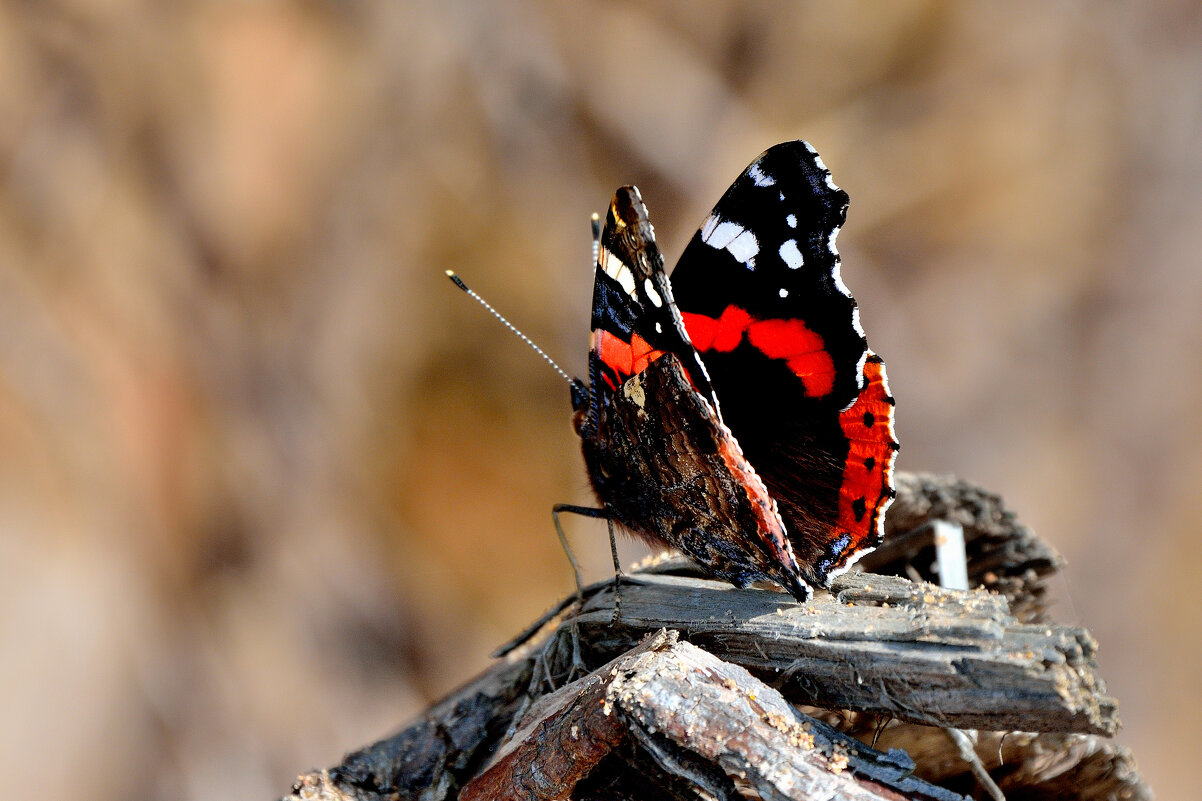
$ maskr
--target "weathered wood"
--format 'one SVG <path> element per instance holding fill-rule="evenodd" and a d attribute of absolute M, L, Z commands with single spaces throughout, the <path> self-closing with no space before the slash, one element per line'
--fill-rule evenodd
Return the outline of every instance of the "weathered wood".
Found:
<path fill-rule="evenodd" d="M 620 619 L 612 626 L 612 596 L 608 590 L 593 597 L 576 621 L 582 637 L 602 656 L 620 653 L 649 632 L 664 628 L 680 629 L 690 641 L 752 671 L 777 686 L 793 701 L 831 708 L 870 711 L 914 722 L 961 728 L 1077 732 L 1113 734 L 1118 725 L 1116 701 L 1106 695 L 1094 662 L 1096 645 L 1086 630 L 1073 627 L 1023 624 L 1009 615 L 1004 598 L 981 591 L 951 591 L 894 577 L 852 573 L 838 579 L 830 593 L 818 592 L 810 603 L 800 605 L 782 593 L 755 589 L 739 590 L 717 582 L 678 576 L 640 576 L 637 584 L 623 584 Z"/>
<path fill-rule="evenodd" d="M 526 712 L 517 729 L 506 741 L 489 768 L 464 788 L 459 797 L 461 801 L 482 801 L 495 798 L 532 799 L 566 798 L 578 782 L 627 736 L 625 728 L 605 703 L 614 672 L 631 670 L 641 656 L 662 647 L 664 637 L 637 646 L 627 654 L 581 679 L 545 696 Z"/>
<path fill-rule="evenodd" d="M 803 606 L 781 592 L 737 588 L 700 578 L 684 559 L 659 559 L 622 582 L 620 618 L 612 626 L 613 592 L 608 582 L 585 588 L 583 608 L 570 597 L 502 651 L 513 652 L 401 733 L 351 755 L 337 768 L 303 776 L 294 789 L 294 798 L 446 801 L 473 780 L 479 797 L 514 798 L 509 785 L 527 788 L 529 797 L 571 797 L 584 801 L 617 798 L 656 801 L 696 798 L 699 787 L 714 798 L 734 798 L 732 786 L 770 798 L 788 798 L 775 783 L 779 737 L 798 730 L 746 714 L 775 690 L 759 689 L 753 676 L 780 690 L 781 704 L 814 704 L 813 713 L 842 728 L 799 717 L 831 768 L 833 755 L 847 754 L 857 790 L 892 798 L 921 797 L 927 785 L 904 785 L 922 779 L 952 790 L 982 794 L 976 780 L 1000 787 L 1013 798 L 1126 798 L 1142 801 L 1149 796 L 1126 751 L 1096 738 L 1117 728 L 1116 706 L 1095 674 L 1093 639 L 1083 629 L 1043 624 L 1042 581 L 1059 566 L 1059 557 L 1004 509 L 997 497 L 956 479 L 900 474 L 899 495 L 886 523 L 891 539 L 861 564 L 904 576 L 932 576 L 933 545 L 924 527 L 936 517 L 964 527 L 970 581 L 998 592 L 954 592 L 892 576 L 850 573 Z M 975 775 L 941 726 L 967 730 L 976 743 Z M 622 654 L 661 627 L 679 630 L 683 642 Z M 822 776 L 810 789 L 854 798 Z M 625 659 L 579 681 L 570 681 L 613 659 Z M 1042 734 L 1002 734 L 974 729 L 1038 731 Z M 848 735 L 890 750 L 875 752 Z"/>
<path fill-rule="evenodd" d="M 491 766 L 462 790 L 459 801 L 566 798 L 605 756 L 629 737 L 651 755 L 663 773 L 723 801 L 742 799 L 735 780 L 751 787 L 764 799 L 842 798 L 853 799 L 958 799 L 957 795 L 911 777 L 912 764 L 903 754 L 882 755 L 797 712 L 780 694 L 741 669 L 678 639 L 674 633 L 660 632 L 602 668 L 551 695 L 531 711 Z"/>
<path fill-rule="evenodd" d="M 1044 579 L 1062 567 L 1063 560 L 1057 551 L 1019 521 L 998 495 L 956 477 L 898 471 L 895 477 L 897 496 L 885 519 L 885 541 L 877 550 L 866 555 L 858 564 L 863 571 L 903 576 L 938 583 L 932 521 L 943 520 L 961 525 L 964 532 L 970 585 L 1001 594 L 1010 602 L 1011 613 L 1022 622 L 1038 622 L 1046 618 Z"/>
<path fill-rule="evenodd" d="M 1139 775 L 1132 756 L 1126 748 L 1093 735 L 1087 734 L 969 731 L 977 758 L 1009 798 L 1123 799 L 1127 801 L 1150 801 L 1152 794 Z M 941 786 L 969 792 L 974 784 L 970 769 L 941 729 L 879 718 L 871 715 L 843 714 L 835 716 L 824 710 L 802 708 L 823 721 L 838 723 L 843 732 L 874 743 L 880 749 L 904 749 L 917 763 L 916 775 Z"/>
<path fill-rule="evenodd" d="M 1130 751 L 1092 735 L 1057 733 L 975 732 L 974 748 L 979 760 L 994 777 L 1003 793 L 1010 797 L 1076 798 L 1080 801 L 1119 799 L 1126 801 L 1151 801 L 1152 793 L 1139 775 Z M 882 737 L 882 743 L 901 743 L 914 758 L 924 760 L 922 775 L 945 786 L 968 785 L 963 763 L 952 751 L 941 746 L 931 734 L 933 730 L 927 728 L 904 735 L 900 732 L 888 738 Z"/>
<path fill-rule="evenodd" d="M 819 593 L 809 604 L 799 605 L 783 593 L 755 589 L 739 590 L 717 582 L 679 576 L 643 575 L 622 586 L 622 616 L 613 626 L 610 587 L 590 588 L 587 606 L 576 618 L 563 621 L 543 645 L 507 662 L 432 709 L 424 719 L 398 735 L 352 755 L 328 777 L 333 786 L 350 797 L 451 798 L 458 783 L 471 777 L 519 710 L 523 689 L 537 696 L 538 686 L 565 674 L 573 650 L 568 646 L 574 621 L 591 665 L 634 645 L 640 637 L 670 625 L 685 632 L 689 640 L 773 683 L 793 702 L 867 711 L 913 722 L 977 729 L 1112 732 L 1117 725 L 1114 701 L 1106 696 L 1094 673 L 1092 639 L 1081 629 L 1020 624 L 1008 614 L 1005 599 L 982 591 L 956 592 L 888 576 L 850 573 L 836 582 L 833 593 Z M 589 731 L 606 746 L 590 751 L 577 742 L 571 763 L 577 772 L 559 774 L 557 787 L 575 783 L 614 748 L 614 730 L 600 724 Z M 552 731 L 535 736 L 518 735 L 510 743 L 532 742 L 525 758 L 545 758 Z M 578 682 L 559 694 L 541 697 L 526 713 L 527 719 L 582 688 Z M 587 718 L 592 696 L 575 699 L 563 720 Z M 316 776 L 299 783 L 301 790 L 327 786 Z M 528 770 L 547 779 L 546 764 L 527 762 Z M 504 780 L 517 781 L 524 773 L 511 771 Z M 569 747 L 561 738 L 554 747 Z"/>
<path fill-rule="evenodd" d="M 373 799 L 385 797 L 420 798 L 426 801 L 438 801 L 453 797 L 461 781 L 470 776 L 486 758 L 490 747 L 499 739 L 525 698 L 523 694 L 529 684 L 533 659 L 499 663 L 434 706 L 418 721 L 395 735 L 348 755 L 340 765 L 330 770 L 301 776 L 293 790 L 294 795 L 304 798 L 330 797 L 335 798 Z"/>

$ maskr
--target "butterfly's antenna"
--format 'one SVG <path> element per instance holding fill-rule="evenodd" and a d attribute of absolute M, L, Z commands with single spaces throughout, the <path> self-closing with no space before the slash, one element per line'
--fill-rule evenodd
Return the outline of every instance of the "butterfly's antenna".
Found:
<path fill-rule="evenodd" d="M 598 262 L 601 242 L 601 228 L 600 217 L 598 213 L 594 212 L 591 216 L 592 238 L 593 238 L 592 247 L 592 256 L 594 265 Z"/>
<path fill-rule="evenodd" d="M 533 349 L 540 356 L 561 376 L 571 384 L 574 380 L 552 359 L 537 345 L 499 313 L 486 301 L 473 290 L 469 288 L 453 270 L 446 270 L 446 275 L 462 290 L 486 308 L 489 312 L 512 332 Z"/>

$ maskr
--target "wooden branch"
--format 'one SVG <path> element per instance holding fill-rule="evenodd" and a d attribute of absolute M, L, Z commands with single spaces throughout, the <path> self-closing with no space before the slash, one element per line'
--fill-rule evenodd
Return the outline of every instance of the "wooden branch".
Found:
<path fill-rule="evenodd" d="M 882 755 L 797 712 L 781 695 L 740 668 L 679 640 L 675 633 L 659 632 L 603 668 L 547 697 L 527 718 L 491 766 L 461 791 L 459 801 L 567 798 L 603 758 L 630 737 L 656 760 L 661 771 L 724 801 L 744 798 L 735 782 L 751 786 L 764 799 L 840 798 L 855 799 L 959 799 L 957 795 L 909 776 L 914 765 L 903 755 Z"/>
<path fill-rule="evenodd" d="M 372 799 L 388 797 L 421 798 L 436 801 L 452 797 L 462 780 L 473 773 L 484 760 L 488 750 L 502 735 L 524 700 L 533 665 L 532 658 L 499 663 L 430 709 L 422 719 L 395 735 L 348 755 L 341 765 L 330 770 L 301 776 L 292 792 L 299 798 L 341 798 Z"/>
<path fill-rule="evenodd" d="M 523 689 L 535 697 L 546 676 L 563 676 L 570 661 L 573 623 L 593 665 L 670 622 L 696 645 L 719 652 L 726 659 L 777 685 L 789 701 L 873 712 L 913 722 L 979 729 L 1112 732 L 1117 725 L 1114 700 L 1104 695 L 1094 673 L 1092 639 L 1081 629 L 1020 624 L 1007 614 L 1005 599 L 981 591 L 953 592 L 888 576 L 849 574 L 841 578 L 831 593 L 820 593 L 804 606 L 780 592 L 743 590 L 696 578 L 653 575 L 630 577 L 638 584 L 622 584 L 622 618 L 613 626 L 610 588 L 595 589 L 582 614 L 559 623 L 541 647 L 513 657 L 432 709 L 426 718 L 394 737 L 351 755 L 339 768 L 302 778 L 295 792 L 301 797 L 450 799 L 459 783 L 472 777 L 518 713 Z M 629 718 L 620 732 L 612 718 L 590 719 L 613 690 L 604 670 L 536 701 L 524 717 L 546 725 L 536 733 L 529 729 L 509 738 L 505 774 L 492 773 L 495 788 L 508 781 L 530 785 L 535 775 L 558 789 L 574 785 L 621 743 L 633 737 L 643 753 L 672 753 L 677 741 L 652 750 L 666 724 L 647 709 L 635 716 L 635 706 L 622 706 Z M 664 760 L 683 772 L 687 760 L 662 758 L 656 766 L 664 772 Z M 665 688 L 658 701 L 668 711 L 673 694 Z M 570 753 L 571 758 L 547 764 L 548 754 Z M 591 739 L 573 740 L 573 724 Z M 690 768 L 692 780 L 700 783 L 700 768 Z M 708 752 L 691 751 L 703 762 Z"/>
<path fill-rule="evenodd" d="M 1033 797 L 1032 790 L 1037 787 L 1040 798 L 1121 799 L 1128 801 L 1150 801 L 1153 795 L 1140 777 L 1131 754 L 1127 749 L 1093 735 L 1066 733 L 980 732 L 970 732 L 978 759 L 995 778 L 1002 791 L 1012 796 Z M 941 729 L 892 721 L 883 726 L 879 718 L 869 715 L 838 715 L 842 730 L 855 737 L 876 739 L 876 747 L 883 749 L 903 748 L 919 766 L 916 773 L 925 779 L 945 787 L 971 787 L 970 769 Z M 819 710 L 807 710 L 825 721 L 831 714 Z"/>
<path fill-rule="evenodd" d="M 994 730 L 1071 731 L 1112 735 L 1118 726 L 1116 702 L 1106 694 L 1094 664 L 1095 643 L 1085 630 L 1072 627 L 1022 624 L 1009 615 L 1004 598 L 979 591 L 951 591 L 890 576 L 848 574 L 836 581 L 831 593 L 817 593 L 809 604 L 798 604 L 782 593 L 753 589 L 739 590 L 717 582 L 677 576 L 638 576 L 638 585 L 622 584 L 621 617 L 612 627 L 612 595 L 608 590 L 594 597 L 575 621 L 583 639 L 604 656 L 622 652 L 646 634 L 662 628 L 680 629 L 690 641 L 746 668 L 779 687 L 792 701 L 830 708 L 869 711 L 923 724 Z"/>
<path fill-rule="evenodd" d="M 1021 622 L 1038 622 L 1046 619 L 1044 579 L 1062 567 L 1063 560 L 1059 553 L 1018 520 L 998 496 L 978 486 L 954 477 L 899 471 L 895 477 L 897 497 L 886 515 L 884 544 L 859 561 L 862 571 L 903 576 L 937 583 L 932 520 L 943 520 L 961 525 L 965 537 L 970 585 L 1001 594 L 1009 601 L 1012 614 Z"/>

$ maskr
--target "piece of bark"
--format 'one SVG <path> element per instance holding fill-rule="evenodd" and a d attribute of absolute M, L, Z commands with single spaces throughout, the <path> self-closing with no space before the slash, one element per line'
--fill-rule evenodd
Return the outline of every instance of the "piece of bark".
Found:
<path fill-rule="evenodd" d="M 1005 598 L 980 591 L 948 591 L 894 577 L 852 573 L 837 579 L 833 593 L 819 592 L 809 604 L 797 604 L 785 594 L 758 589 L 738 590 L 722 583 L 677 576 L 635 575 L 622 585 L 621 618 L 612 626 L 612 588 L 602 585 L 588 589 L 586 610 L 574 619 L 588 665 L 597 665 L 634 645 L 643 635 L 669 625 L 687 632 L 686 637 L 778 686 L 790 701 L 871 712 L 913 722 L 977 729 L 1113 732 L 1117 725 L 1115 706 L 1094 674 L 1092 638 L 1080 628 L 1020 624 L 1008 614 Z M 472 777 L 521 708 L 526 694 L 540 696 L 540 686 L 566 674 L 571 656 L 572 620 L 566 620 L 537 648 L 529 646 L 442 703 L 406 731 L 353 754 L 325 777 L 314 773 L 298 782 L 298 795 L 340 792 L 350 798 L 416 798 L 438 801 L 453 797 L 458 784 Z M 554 701 L 543 696 L 530 709 L 537 711 Z"/>
<path fill-rule="evenodd" d="M 970 587 L 987 589 L 1005 596 L 1010 604 L 1011 613 L 1022 622 L 1039 622 L 1046 619 L 1045 579 L 1063 565 L 1063 559 L 1058 552 L 1019 521 L 998 495 L 956 477 L 898 471 L 895 476 L 897 495 L 885 518 L 885 541 L 875 551 L 865 555 L 857 564 L 863 571 L 897 575 L 938 583 L 932 520 L 943 520 L 963 527 Z"/>
<path fill-rule="evenodd" d="M 1008 799 L 1058 799 L 1070 797 L 1083 801 L 1118 799 L 1125 801 L 1151 801 L 1152 793 L 1139 775 L 1129 750 L 1091 735 L 1059 733 L 987 732 L 972 732 L 975 738 L 974 748 L 978 758 Z M 914 758 L 923 760 L 923 776 L 946 787 L 971 787 L 963 763 L 938 743 L 927 728 L 921 737 L 881 737 L 882 746 L 904 741 Z"/>
<path fill-rule="evenodd" d="M 1069 797 L 1083 801 L 1122 799 L 1126 801 L 1151 801 L 1152 793 L 1140 776 L 1128 749 L 1091 734 L 969 731 L 978 760 L 1009 799 L 1056 799 Z M 825 710 L 802 708 L 808 713 L 880 749 L 904 749 L 917 763 L 915 774 L 938 785 L 966 793 L 972 792 L 975 784 L 968 766 L 940 729 L 855 713 L 835 714 Z"/>
<path fill-rule="evenodd" d="M 818 592 L 808 604 L 798 604 L 782 593 L 755 589 L 739 590 L 722 583 L 679 576 L 637 576 L 622 586 L 621 617 L 612 625 L 612 594 L 608 590 L 593 597 L 575 623 L 598 660 L 623 652 L 647 633 L 663 628 L 681 629 L 690 641 L 748 669 L 780 688 L 792 701 L 830 708 L 869 711 L 923 724 L 993 730 L 1071 731 L 1112 735 L 1118 726 L 1117 706 L 1096 674 L 1094 641 L 1085 630 L 1067 626 L 1021 624 L 1008 613 L 1005 599 L 982 591 L 951 591 L 894 577 L 851 573 L 837 579 L 831 593 Z"/>
<path fill-rule="evenodd" d="M 606 756 L 628 740 L 655 762 L 659 772 L 722 801 L 745 798 L 740 789 L 752 787 L 761 799 L 832 797 L 855 799 L 926 799 L 946 801 L 960 797 L 910 776 L 914 764 L 903 754 L 880 754 L 797 712 L 781 695 L 746 672 L 666 632 L 659 632 L 601 669 L 547 697 L 526 715 L 526 719 L 489 768 L 460 792 L 460 801 L 567 798 Z M 659 787 L 654 792 L 672 793 L 672 789 Z"/>
<path fill-rule="evenodd" d="M 741 590 L 688 575 L 693 568 L 681 559 L 658 559 L 648 572 L 623 579 L 621 620 L 611 628 L 613 595 L 607 582 L 586 589 L 583 613 L 570 598 L 522 636 L 504 650 L 516 650 L 487 673 L 442 701 L 409 729 L 349 756 L 342 766 L 300 777 L 293 798 L 442 801 L 456 796 L 460 785 L 473 779 L 502 741 L 514 750 L 525 742 L 514 719 L 544 721 L 564 697 L 546 695 L 571 677 L 611 659 L 661 625 L 682 628 L 685 637 L 779 687 L 789 702 L 822 704 L 828 711 L 813 710 L 871 743 L 882 726 L 878 746 L 907 749 L 919 762 L 915 775 L 960 792 L 974 791 L 970 770 L 942 729 L 907 721 L 964 728 L 1047 729 L 1045 734 L 975 732 L 980 765 L 1011 798 L 1148 798 L 1126 750 L 1079 732 L 1112 732 L 1118 726 L 1115 705 L 1095 675 L 1093 639 L 1081 628 L 1024 624 L 1044 616 L 1042 580 L 1060 565 L 1059 556 L 1015 520 L 994 495 L 955 479 L 899 473 L 899 497 L 886 521 L 891 540 L 861 563 L 905 575 L 933 576 L 931 540 L 920 528 L 934 518 L 964 526 L 970 578 L 1001 593 L 951 592 L 886 576 L 847 574 L 805 606 L 778 592 Z M 576 783 L 573 797 L 585 801 L 616 798 L 644 801 L 694 800 L 699 786 L 718 799 L 730 791 L 728 771 L 637 718 L 628 719 L 621 738 L 589 755 L 567 742 L 570 757 L 588 764 L 560 777 Z M 908 775 L 905 752 L 857 760 L 861 779 L 873 763 L 895 779 Z M 815 720 L 811 728 L 850 753 L 864 746 Z M 711 713 L 717 726 L 729 710 L 722 706 Z M 619 703 L 614 716 L 631 714 Z M 580 639 L 572 637 L 571 614 Z"/>
<path fill-rule="evenodd" d="M 400 798 L 436 801 L 453 798 L 462 780 L 474 774 L 490 749 L 504 733 L 512 717 L 523 701 L 533 665 L 531 659 L 499 663 L 430 709 L 420 720 L 393 736 L 350 754 L 336 768 L 302 776 L 293 789 L 294 796 L 305 798 L 348 798 L 359 799 Z"/>

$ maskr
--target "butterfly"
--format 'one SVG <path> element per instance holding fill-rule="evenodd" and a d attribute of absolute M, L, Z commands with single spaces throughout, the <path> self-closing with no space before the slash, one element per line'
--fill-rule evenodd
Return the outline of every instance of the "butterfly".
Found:
<path fill-rule="evenodd" d="M 841 278 L 836 238 L 846 218 L 848 199 L 811 145 L 799 140 L 778 144 L 760 155 L 730 186 L 688 244 L 669 280 L 641 194 L 633 185 L 617 189 L 609 208 L 598 248 L 592 305 L 588 380 L 572 379 L 573 420 L 599 507 L 588 513 L 605 517 L 651 543 L 672 546 L 690 557 L 706 574 L 741 587 L 755 581 L 774 582 L 802 601 L 814 586 L 824 586 L 881 542 L 885 512 L 894 495 L 893 468 L 898 445 L 894 430 L 894 404 L 882 360 L 868 348 L 856 302 Z"/>

